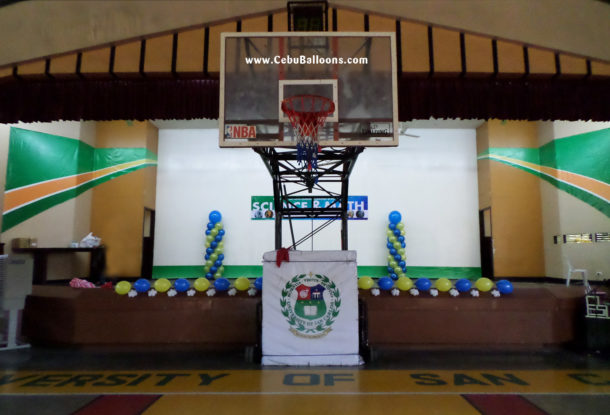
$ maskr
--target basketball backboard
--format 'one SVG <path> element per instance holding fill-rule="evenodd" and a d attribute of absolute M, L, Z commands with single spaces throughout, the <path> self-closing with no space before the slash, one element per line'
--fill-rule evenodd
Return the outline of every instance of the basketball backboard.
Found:
<path fill-rule="evenodd" d="M 220 147 L 291 147 L 297 144 L 291 123 L 281 107 L 282 100 L 298 95 L 314 95 L 326 97 L 334 102 L 334 108 L 319 131 L 318 139 L 321 147 L 374 146 L 398 146 L 398 134 L 395 35 L 391 33 L 357 32 L 293 32 L 277 33 L 223 33 L 221 39 L 220 103 L 219 118 Z"/>

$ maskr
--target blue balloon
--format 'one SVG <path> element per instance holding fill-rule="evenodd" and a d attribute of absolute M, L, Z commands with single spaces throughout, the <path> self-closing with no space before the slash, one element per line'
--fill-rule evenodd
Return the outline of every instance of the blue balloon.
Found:
<path fill-rule="evenodd" d="M 205 232 L 206 235 L 210 235 L 211 233 L 211 232 L 208 228 Z"/>
<path fill-rule="evenodd" d="M 381 278 L 378 281 L 378 285 L 380 289 L 385 290 L 390 290 L 394 284 L 393 280 L 389 277 L 386 276 Z"/>
<path fill-rule="evenodd" d="M 399 236 L 401 236 L 401 232 L 400 229 L 394 229 L 394 235 L 398 237 Z"/>
<path fill-rule="evenodd" d="M 394 268 L 389 266 L 388 265 L 387 269 L 390 274 L 394 272 Z"/>
<path fill-rule="evenodd" d="M 390 252 L 391 255 L 395 255 L 397 254 L 397 250 L 396 249 L 392 247 L 389 252 Z"/>
<path fill-rule="evenodd" d="M 213 273 L 209 272 L 205 275 L 206 278 L 210 280 L 214 279 Z"/>
<path fill-rule="evenodd" d="M 213 266 L 211 267 L 210 268 L 210 272 L 213 274 L 217 272 L 218 268 L 219 267 Z"/>
<path fill-rule="evenodd" d="M 396 228 L 396 224 L 394 223 L 390 223 L 389 225 L 389 229 L 391 230 L 395 230 Z"/>
<path fill-rule="evenodd" d="M 262 277 L 257 277 L 254 283 L 254 287 L 258 290 L 262 290 L 263 285 L 263 281 Z"/>
<path fill-rule="evenodd" d="M 405 267 L 404 265 L 402 268 L 402 271 L 406 273 L 407 269 L 406 265 Z"/>
<path fill-rule="evenodd" d="M 428 291 L 431 287 L 432 283 L 431 282 L 428 278 L 420 278 L 416 281 L 415 286 L 421 291 Z"/>
<path fill-rule="evenodd" d="M 390 223 L 397 224 L 401 221 L 401 214 L 397 211 L 392 211 L 388 216 Z"/>
<path fill-rule="evenodd" d="M 222 235 L 219 235 L 219 234 L 215 237 L 215 241 L 218 242 L 220 242 L 222 239 Z"/>
<path fill-rule="evenodd" d="M 150 289 L 151 285 L 149 281 L 145 279 L 141 278 L 140 278 L 133 284 L 133 288 L 139 293 L 143 293 L 148 291 Z"/>
<path fill-rule="evenodd" d="M 190 285 L 189 281 L 183 278 L 178 278 L 174 283 L 174 289 L 178 292 L 183 292 L 187 291 L 190 287 Z"/>
<path fill-rule="evenodd" d="M 397 236 L 399 237 L 397 238 L 400 243 L 401 241 L 401 243 L 405 241 L 405 237 L 403 235 L 399 235 L 401 236 Z"/>
<path fill-rule="evenodd" d="M 391 242 L 387 242 L 387 245 L 386 245 L 388 249 L 393 249 L 393 244 Z"/>
<path fill-rule="evenodd" d="M 397 261 L 401 261 L 402 260 L 402 256 L 401 255 L 397 253 L 397 254 L 394 255 L 394 259 Z"/>
<path fill-rule="evenodd" d="M 403 242 L 401 242 L 401 247 L 404 248 L 406 247 L 406 244 Z"/>
<path fill-rule="evenodd" d="M 227 291 L 230 287 L 230 283 L 228 279 L 224 278 L 218 278 L 214 283 L 214 288 L 219 291 Z"/>
<path fill-rule="evenodd" d="M 210 243 L 210 247 L 214 249 L 218 246 L 218 242 L 214 241 L 213 241 Z"/>
<path fill-rule="evenodd" d="M 220 229 L 218 232 L 218 235 L 223 236 L 225 234 L 225 230 L 224 229 Z"/>
<path fill-rule="evenodd" d="M 511 294 L 513 291 L 513 286 L 511 282 L 507 280 L 501 280 L 496 282 L 496 287 L 500 293 L 505 294 Z"/>
<path fill-rule="evenodd" d="M 404 268 L 406 265 L 405 261 L 400 261 L 398 265 L 402 268 Z"/>
<path fill-rule="evenodd" d="M 214 228 L 214 224 L 210 222 L 208 222 L 207 227 L 208 230 L 210 230 Z"/>
<path fill-rule="evenodd" d="M 215 210 L 211 212 L 210 211 L 209 218 L 210 222 L 214 224 L 215 224 L 221 221 L 222 220 L 222 216 L 221 213 Z"/>
<path fill-rule="evenodd" d="M 395 281 L 395 280 L 399 279 L 398 278 L 397 274 L 393 273 L 391 273 L 390 278 Z"/>
<path fill-rule="evenodd" d="M 460 292 L 467 292 L 471 289 L 472 285 L 472 283 L 467 279 L 463 278 L 458 280 L 455 284 L 455 288 Z"/>
<path fill-rule="evenodd" d="M 206 249 L 206 253 L 211 255 L 214 251 L 212 248 L 209 247 Z"/>
<path fill-rule="evenodd" d="M 218 269 L 222 264 L 222 261 L 218 259 L 218 261 L 217 259 L 214 263 L 214 267 L 215 265 Z"/>
<path fill-rule="evenodd" d="M 225 256 L 223 255 L 225 254 L 219 254 L 218 256 L 218 260 L 223 261 Z"/>
<path fill-rule="evenodd" d="M 210 254 L 206 254 L 205 257 L 205 259 L 206 261 L 210 259 Z"/>

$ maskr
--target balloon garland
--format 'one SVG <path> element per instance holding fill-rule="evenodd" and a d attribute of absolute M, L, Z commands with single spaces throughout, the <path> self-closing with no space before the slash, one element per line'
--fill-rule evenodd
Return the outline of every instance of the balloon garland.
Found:
<path fill-rule="evenodd" d="M 214 209 L 209 215 L 209 221 L 205 232 L 206 236 L 206 240 L 205 263 L 204 267 L 205 273 L 205 277 L 210 280 L 221 278 L 223 274 L 224 270 L 223 262 L 224 258 L 224 243 L 223 238 L 225 234 L 221 220 L 222 220 L 222 214 Z"/>
<path fill-rule="evenodd" d="M 455 284 L 447 278 L 440 278 L 434 281 L 434 282 L 427 278 L 419 278 L 414 282 L 409 278 L 405 276 L 401 276 L 394 282 L 391 277 L 386 276 L 379 278 L 376 285 L 372 277 L 364 276 L 358 279 L 358 288 L 365 291 L 370 290 L 371 295 L 377 296 L 384 291 L 389 291 L 392 296 L 399 296 L 401 292 L 407 291 L 411 296 L 418 296 L 422 293 L 427 292 L 431 297 L 436 297 L 443 293 L 447 293 L 453 297 L 457 297 L 461 294 L 465 294 L 469 293 L 472 297 L 480 297 L 481 293 L 485 293 L 489 292 L 493 297 L 512 294 L 514 290 L 512 283 L 507 280 L 500 280 L 495 283 L 487 278 L 479 278 L 473 284 L 469 279 L 463 278 L 456 281 Z"/>
<path fill-rule="evenodd" d="M 387 266 L 388 274 L 392 281 L 396 281 L 401 277 L 406 277 L 406 251 L 404 223 L 401 220 L 401 214 L 397 211 L 392 211 L 389 215 L 389 222 L 387 233 L 388 262 Z"/>
<path fill-rule="evenodd" d="M 190 297 L 194 296 L 198 293 L 204 293 L 208 296 L 213 296 L 218 292 L 226 292 L 228 296 L 233 296 L 240 292 L 247 292 L 249 296 L 255 296 L 260 291 L 262 291 L 262 277 L 258 278 L 251 283 L 249 279 L 243 276 L 237 278 L 232 282 L 225 278 L 219 278 L 211 282 L 209 279 L 201 277 L 196 279 L 191 283 L 188 279 L 182 278 L 175 279 L 173 283 L 166 278 L 160 278 L 155 280 L 153 284 L 144 278 L 140 278 L 132 284 L 127 281 L 119 281 L 114 288 L 115 292 L 121 296 L 126 295 L 130 298 L 136 297 L 140 294 L 153 297 L 160 293 L 164 293 L 169 297 L 174 297 L 180 294 L 185 294 Z"/>

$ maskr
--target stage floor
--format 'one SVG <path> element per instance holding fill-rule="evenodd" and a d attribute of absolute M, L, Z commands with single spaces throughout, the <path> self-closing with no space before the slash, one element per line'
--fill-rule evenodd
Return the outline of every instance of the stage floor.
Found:
<path fill-rule="evenodd" d="M 601 354 L 554 348 L 535 351 L 489 351 L 483 350 L 447 351 L 378 349 L 376 360 L 359 368 L 327 368 L 323 367 L 262 369 L 258 364 L 247 362 L 241 352 L 211 352 L 190 350 L 144 351 L 108 349 L 37 348 L 0 352 L 0 413 L 26 415 L 111 414 L 115 415 L 156 414 L 318 414 L 322 413 L 379 414 L 518 414 L 585 415 L 606 414 L 610 404 L 610 358 Z"/>

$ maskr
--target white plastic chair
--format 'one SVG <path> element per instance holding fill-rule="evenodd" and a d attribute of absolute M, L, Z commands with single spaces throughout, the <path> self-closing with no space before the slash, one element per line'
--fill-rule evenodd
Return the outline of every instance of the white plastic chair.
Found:
<path fill-rule="evenodd" d="M 585 287 L 588 292 L 590 290 L 590 286 L 588 280 L 588 273 L 587 269 L 581 268 L 574 268 L 571 262 L 568 257 L 564 257 L 566 264 L 567 262 L 568 268 L 568 274 L 566 280 L 566 286 L 570 286 L 570 280 L 572 276 L 572 274 L 576 274 L 580 273 L 582 276 L 582 280 Z"/>

